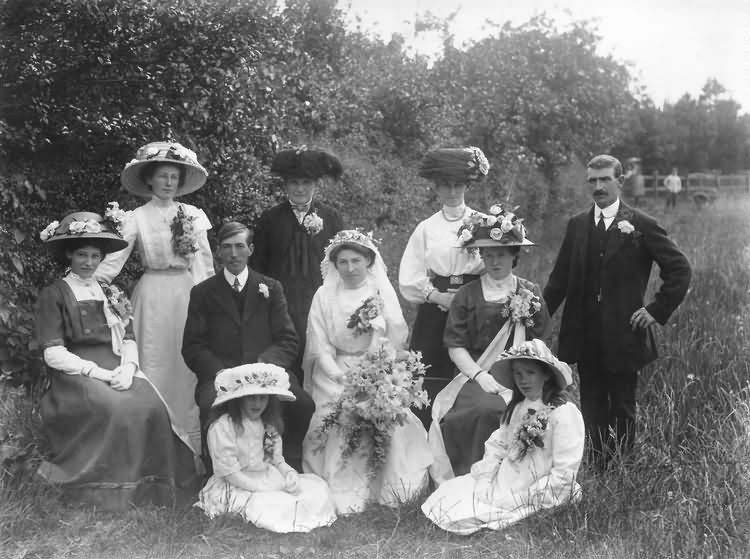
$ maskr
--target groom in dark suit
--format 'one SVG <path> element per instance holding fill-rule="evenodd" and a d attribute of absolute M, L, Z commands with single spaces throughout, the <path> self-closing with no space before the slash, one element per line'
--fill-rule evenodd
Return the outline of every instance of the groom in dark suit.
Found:
<path fill-rule="evenodd" d="M 297 352 L 297 336 L 289 316 L 283 290 L 278 281 L 255 272 L 246 265 L 252 251 L 252 232 L 241 223 L 231 222 L 223 225 L 217 233 L 218 255 L 223 265 L 223 271 L 192 288 L 183 339 L 182 354 L 187 365 L 198 377 L 196 395 L 204 437 L 208 413 L 215 398 L 214 379 L 220 370 L 243 364 L 260 362 L 271 363 L 287 369 L 291 367 Z M 283 438 L 284 456 L 289 464 L 299 470 L 301 463 L 301 445 L 315 408 L 312 398 L 302 389 L 294 374 L 290 374 L 291 390 L 297 401 L 282 404 L 285 427 Z"/>
<path fill-rule="evenodd" d="M 638 370 L 657 357 L 651 326 L 657 323 L 663 325 L 682 301 L 689 286 L 691 269 L 685 256 L 668 237 L 666 231 L 650 216 L 625 204 L 619 197 L 624 177 L 620 161 L 608 155 L 598 155 L 587 164 L 587 179 L 595 206 L 570 220 L 556 261 L 543 294 L 551 315 L 565 299 L 559 339 L 559 359 L 577 364 L 580 378 L 581 409 L 591 442 L 594 465 L 603 468 L 615 452 L 629 450 L 634 442 L 636 422 L 636 390 Z M 658 264 L 662 283 L 651 302 L 644 306 L 644 297 L 654 261 Z"/>

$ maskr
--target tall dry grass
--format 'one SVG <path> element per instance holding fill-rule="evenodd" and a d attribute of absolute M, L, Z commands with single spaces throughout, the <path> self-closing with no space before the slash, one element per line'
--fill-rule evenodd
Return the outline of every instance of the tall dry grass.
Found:
<path fill-rule="evenodd" d="M 750 492 L 750 390 L 748 312 L 750 305 L 750 205 L 745 199 L 726 200 L 699 213 L 685 203 L 676 214 L 663 214 L 660 204 L 653 203 L 652 210 L 687 254 L 695 270 L 690 294 L 660 336 L 661 358 L 642 372 L 639 393 L 639 429 L 635 451 L 605 475 L 579 474 L 585 495 L 581 503 L 534 516 L 501 533 L 485 532 L 466 538 L 449 535 L 427 522 L 414 502 L 394 511 L 377 507 L 359 515 L 339 519 L 332 527 L 306 535 L 282 536 L 261 531 L 233 519 L 210 522 L 194 510 L 136 509 L 116 515 L 62 505 L 53 491 L 43 489 L 25 473 L 0 476 L 0 556 L 22 559 L 64 557 L 188 557 L 235 558 L 244 557 L 409 558 L 597 558 L 745 558 L 750 547 Z M 16 442 L 34 444 L 37 431 L 28 400 L 14 396 L 0 404 L 0 431 L 21 433 Z M 520 273 L 544 283 L 557 247 L 553 234 L 547 245 L 525 259 Z"/>

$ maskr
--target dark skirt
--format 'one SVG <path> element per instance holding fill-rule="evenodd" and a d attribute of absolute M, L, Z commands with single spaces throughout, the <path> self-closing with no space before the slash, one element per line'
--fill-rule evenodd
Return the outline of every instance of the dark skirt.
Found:
<path fill-rule="evenodd" d="M 435 397 L 450 381 L 454 375 L 454 366 L 443 343 L 443 334 L 447 320 L 448 313 L 441 310 L 437 305 L 430 303 L 424 303 L 419 306 L 413 329 L 410 347 L 410 351 L 420 351 L 422 355 L 422 362 L 428 366 L 424 380 L 424 387 L 432 403 Z M 431 406 L 425 408 L 412 410 L 422 422 L 427 430 L 431 422 Z"/>
<path fill-rule="evenodd" d="M 469 379 L 464 385 L 456 398 L 454 405 L 442 420 L 440 425 L 447 454 L 450 460 L 455 477 L 469 473 L 472 465 L 483 458 L 485 443 L 493 432 L 499 428 L 501 419 L 506 407 L 506 402 L 500 395 L 486 393 L 478 383 Z"/>
<path fill-rule="evenodd" d="M 182 502 L 188 503 L 197 487 L 194 462 L 191 450 L 173 433 L 166 407 L 149 382 L 141 378 L 135 378 L 129 391 L 117 391 L 102 381 L 79 375 L 67 375 L 51 370 L 51 386 L 41 400 L 43 427 L 51 448 L 51 457 L 40 466 L 40 474 L 51 483 L 60 484 L 65 495 L 73 500 L 85 502 L 107 510 L 122 510 L 133 504 L 173 505 Z"/>

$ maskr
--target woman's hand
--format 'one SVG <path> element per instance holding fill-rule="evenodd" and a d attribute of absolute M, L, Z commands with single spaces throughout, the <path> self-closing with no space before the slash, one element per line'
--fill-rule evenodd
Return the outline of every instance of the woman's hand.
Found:
<path fill-rule="evenodd" d="M 483 371 L 477 375 L 474 380 L 476 381 L 485 392 L 493 394 L 499 394 L 506 389 L 500 384 L 486 371 Z"/>
<path fill-rule="evenodd" d="M 115 375 L 115 371 L 108 369 L 106 369 L 96 366 L 90 372 L 87 376 L 105 382 L 110 383 Z"/>
<path fill-rule="evenodd" d="M 110 384 L 114 389 L 122 391 L 127 390 L 132 386 L 134 375 L 136 371 L 136 365 L 132 362 L 116 368 Z"/>
<path fill-rule="evenodd" d="M 284 479 L 284 491 L 288 493 L 294 494 L 298 494 L 300 490 L 299 485 L 299 474 L 295 471 L 292 470 L 287 473 Z"/>
<path fill-rule="evenodd" d="M 451 292 L 445 292 L 445 293 L 435 290 L 430 293 L 429 298 L 429 302 L 432 303 L 437 304 L 440 309 L 447 312 L 451 304 L 454 297 L 455 293 Z"/>

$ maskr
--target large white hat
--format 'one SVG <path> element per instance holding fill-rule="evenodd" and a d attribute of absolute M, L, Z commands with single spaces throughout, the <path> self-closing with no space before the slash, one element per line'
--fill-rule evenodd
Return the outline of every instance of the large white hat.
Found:
<path fill-rule="evenodd" d="M 495 379 L 504 386 L 511 389 L 515 388 L 515 382 L 512 369 L 512 361 L 518 359 L 526 359 L 538 361 L 546 365 L 553 374 L 556 382 L 561 390 L 572 384 L 572 372 L 568 364 L 556 358 L 552 352 L 541 339 L 533 339 L 514 346 L 500 354 L 497 361 L 492 365 L 490 372 Z"/>
<path fill-rule="evenodd" d="M 244 364 L 236 367 L 225 369 L 216 376 L 214 383 L 216 394 L 212 407 L 218 406 L 230 400 L 250 395 L 276 395 L 280 400 L 293 401 L 297 398 L 289 389 L 290 385 L 288 374 L 283 368 L 273 364 L 265 363 Z"/>
<path fill-rule="evenodd" d="M 134 159 L 127 163 L 121 174 L 121 183 L 128 191 L 139 196 L 150 198 L 153 194 L 152 190 L 144 181 L 141 174 L 145 166 L 155 162 L 173 164 L 185 168 L 185 176 L 183 184 L 179 187 L 175 196 L 180 196 L 194 192 L 203 186 L 207 178 L 207 171 L 198 161 L 195 152 L 175 142 L 158 141 L 147 144 L 138 150 Z"/>

